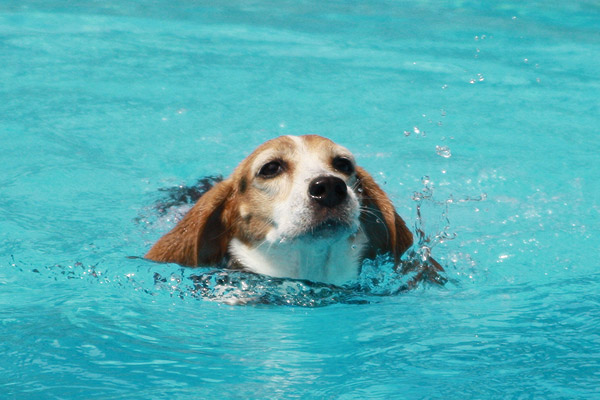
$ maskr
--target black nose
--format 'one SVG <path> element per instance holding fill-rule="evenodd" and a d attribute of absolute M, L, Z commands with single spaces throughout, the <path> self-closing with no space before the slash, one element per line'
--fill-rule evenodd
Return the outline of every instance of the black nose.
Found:
<path fill-rule="evenodd" d="M 332 208 L 342 203 L 347 198 L 347 187 L 344 181 L 339 178 L 331 176 L 325 176 L 323 177 L 319 177 L 315 179 L 310 183 L 308 191 L 311 198 L 321 205 L 330 208 Z"/>

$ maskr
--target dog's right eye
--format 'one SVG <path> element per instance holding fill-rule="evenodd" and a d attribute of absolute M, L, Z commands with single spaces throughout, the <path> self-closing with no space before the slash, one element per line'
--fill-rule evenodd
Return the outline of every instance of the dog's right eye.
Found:
<path fill-rule="evenodd" d="M 257 175 L 263 178 L 271 178 L 276 176 L 280 174 L 284 170 L 284 166 L 282 162 L 278 160 L 274 160 L 276 161 L 271 161 L 262 166 Z"/>

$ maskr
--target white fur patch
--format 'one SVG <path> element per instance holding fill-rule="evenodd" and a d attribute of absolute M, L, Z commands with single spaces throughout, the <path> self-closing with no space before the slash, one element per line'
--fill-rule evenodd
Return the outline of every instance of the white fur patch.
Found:
<path fill-rule="evenodd" d="M 363 234 L 359 231 L 356 235 L 323 239 L 304 237 L 288 242 L 273 244 L 266 241 L 254 248 L 248 246 L 236 239 L 231 241 L 229 249 L 230 253 L 234 259 L 248 270 L 260 274 L 284 278 L 300 279 L 342 285 L 358 278 L 362 250 L 366 241 Z"/>

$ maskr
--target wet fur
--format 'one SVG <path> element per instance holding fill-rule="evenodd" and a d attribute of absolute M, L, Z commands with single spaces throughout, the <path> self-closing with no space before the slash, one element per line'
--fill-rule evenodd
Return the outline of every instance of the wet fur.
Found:
<path fill-rule="evenodd" d="M 319 173 L 343 176 L 329 167 L 329 160 L 337 154 L 352 157 L 346 149 L 322 137 L 312 135 L 299 137 L 279 137 L 261 145 L 238 166 L 229 178 L 217 183 L 203 195 L 178 224 L 158 241 L 145 256 L 149 259 L 160 262 L 174 262 L 185 266 L 220 265 L 225 261 L 233 268 L 246 268 L 245 263 L 264 264 L 249 270 L 270 275 L 342 283 L 357 273 L 363 260 L 375 258 L 379 254 L 390 254 L 398 266 L 402 255 L 413 244 L 413 236 L 387 196 L 366 171 L 357 165 L 351 176 L 344 176 L 351 197 L 358 202 L 357 233 L 341 233 L 326 237 L 297 235 L 294 223 L 286 220 L 291 211 L 286 209 L 286 204 L 298 205 L 292 214 L 303 216 L 299 221 L 321 218 L 323 213 L 331 213 L 343 221 L 352 219 L 341 211 L 313 209 L 312 203 L 301 197 L 303 181 L 299 176 L 312 176 L 305 169 L 320 164 Z M 257 167 L 275 157 L 287 161 L 286 175 L 278 179 L 263 180 L 256 176 Z M 324 264 L 325 272 L 309 270 L 320 262 Z M 441 271 L 440 265 L 431 260 L 433 266 Z M 347 263 L 353 264 L 351 269 L 345 270 Z M 315 157 L 311 162 L 306 162 L 306 157 Z M 329 262 L 325 257 L 334 257 Z"/>

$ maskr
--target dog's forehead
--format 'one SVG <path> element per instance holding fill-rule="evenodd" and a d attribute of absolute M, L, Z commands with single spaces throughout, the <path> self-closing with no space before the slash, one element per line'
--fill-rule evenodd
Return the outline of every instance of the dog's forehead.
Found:
<path fill-rule="evenodd" d="M 317 159 L 326 162 L 333 156 L 342 156 L 354 160 L 352 153 L 344 147 L 335 143 L 329 139 L 316 135 L 293 136 L 282 136 L 266 142 L 261 145 L 251 154 L 247 158 L 244 163 L 246 168 L 256 168 L 264 163 L 274 159 L 280 159 L 290 161 L 302 162 L 308 158 Z"/>
<path fill-rule="evenodd" d="M 298 137 L 303 141 L 305 147 L 309 152 L 317 154 L 321 154 L 327 157 L 334 155 L 347 157 L 353 159 L 353 155 L 349 150 L 342 146 L 334 142 L 329 139 L 316 135 L 307 135 Z"/>

